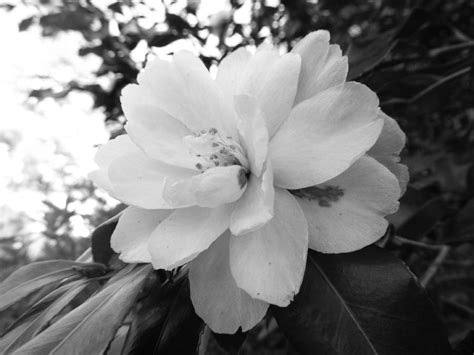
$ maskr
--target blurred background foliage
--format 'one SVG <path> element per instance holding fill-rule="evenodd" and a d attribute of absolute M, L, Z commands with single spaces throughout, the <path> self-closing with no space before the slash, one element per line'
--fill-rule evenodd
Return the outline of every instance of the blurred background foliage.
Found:
<path fill-rule="evenodd" d="M 213 0 L 161 1 L 23 0 L 19 2 L 5 2 L 0 5 L 3 12 L 27 14 L 18 23 L 19 31 L 40 31 L 42 37 L 54 39 L 74 32 L 80 47 L 74 55 L 85 60 L 93 58 L 95 65 L 86 78 L 66 79 L 60 75 L 41 76 L 29 90 L 26 102 L 33 110 L 46 100 L 64 100 L 78 92 L 91 96 L 94 110 L 104 121 L 111 138 L 123 132 L 124 117 L 120 107 L 120 93 L 123 87 L 135 81 L 138 72 L 156 56 L 164 57 L 183 47 L 200 56 L 212 74 L 223 56 L 241 46 L 255 46 L 268 41 L 287 51 L 302 37 L 315 29 L 329 29 L 334 43 L 339 43 L 350 59 L 350 78 L 364 83 L 379 94 L 382 109 L 397 120 L 407 135 L 408 142 L 402 159 L 410 168 L 411 180 L 399 212 L 390 218 L 392 226 L 380 243 L 403 259 L 426 287 L 447 325 L 451 343 L 458 343 L 474 325 L 474 171 L 474 2 L 467 0 L 403 0 L 346 1 L 342 0 Z M 12 178 L 6 187 L 21 191 L 26 186 L 40 192 L 37 198 L 43 201 L 44 210 L 34 221 L 27 215 L 11 211 L 4 205 L 0 222 L 0 279 L 19 266 L 37 259 L 76 258 L 88 247 L 88 238 L 73 236 L 78 217 L 87 233 L 123 207 L 96 190 L 86 178 L 72 178 L 65 167 L 75 163 L 65 151 L 63 164 L 53 167 L 54 179 L 45 179 L 44 174 L 25 161 L 23 173 L 30 177 L 19 184 Z M 245 353 L 287 353 L 287 344 L 272 321 L 259 325 L 249 336 L 241 351 Z M 6 154 L 14 154 L 18 138 L 11 131 L 0 132 L 0 141 Z M 61 184 L 64 197 L 59 204 L 54 198 L 55 183 Z M 25 226 L 33 222 L 40 226 L 36 230 L 24 232 Z"/>

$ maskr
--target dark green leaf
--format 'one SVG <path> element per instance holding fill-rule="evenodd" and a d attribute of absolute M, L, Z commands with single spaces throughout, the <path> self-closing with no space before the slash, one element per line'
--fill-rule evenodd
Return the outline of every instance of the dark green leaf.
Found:
<path fill-rule="evenodd" d="M 449 233 L 451 241 L 460 240 L 458 241 L 466 240 L 470 238 L 473 239 L 474 233 L 474 218 L 473 220 L 474 212 L 474 198 L 470 199 L 467 202 L 460 211 L 452 223 L 448 225 Z"/>
<path fill-rule="evenodd" d="M 33 338 L 38 333 L 72 301 L 80 293 L 88 286 L 88 281 L 80 280 L 67 285 L 70 289 L 66 292 L 34 319 L 28 322 L 26 328 L 12 340 L 7 336 L 7 340 L 10 344 L 4 349 L 5 353 L 9 353 L 27 342 Z M 4 348 L 2 343 L 6 340 L 2 339 L 0 341 L 0 349 Z"/>
<path fill-rule="evenodd" d="M 34 17 L 30 17 L 23 20 L 19 23 L 19 31 L 24 31 L 26 30 L 32 25 L 35 18 Z"/>
<path fill-rule="evenodd" d="M 203 325 L 202 321 L 195 313 L 189 297 L 189 283 L 186 277 L 173 283 L 166 282 L 162 286 L 157 279 L 153 280 L 151 289 L 146 291 L 146 295 L 138 304 L 131 316 L 133 320 L 126 346 L 123 353 L 140 355 L 153 354 L 191 354 L 195 351 Z"/>
<path fill-rule="evenodd" d="M 14 342 L 17 337 L 21 335 L 24 330 L 28 327 L 29 323 L 28 321 L 24 323 L 19 325 L 13 329 L 5 335 L 0 339 L 0 354 L 6 354 L 6 348 L 13 342 Z"/>
<path fill-rule="evenodd" d="M 351 80 L 360 76 L 373 68 L 382 61 L 385 57 L 393 48 L 396 44 L 396 30 L 392 30 L 379 34 L 371 42 L 360 45 L 353 43 L 351 44 L 346 53 L 349 59 L 349 67 L 348 80 Z"/>
<path fill-rule="evenodd" d="M 120 2 L 115 2 L 109 5 L 108 4 L 108 8 L 114 12 L 121 13 L 122 13 L 122 7 L 124 5 Z"/>
<path fill-rule="evenodd" d="M 450 354 L 450 348 L 441 323 L 434 311 L 431 303 L 413 275 L 402 262 L 386 251 L 375 246 L 369 246 L 357 252 L 333 255 L 309 251 L 306 273 L 300 292 L 288 308 L 272 307 L 274 315 L 280 327 L 294 347 L 303 354 L 336 354 L 367 355 L 371 354 L 386 355 L 433 355 Z"/>
<path fill-rule="evenodd" d="M 187 21 L 180 16 L 175 14 L 167 13 L 166 16 L 166 21 L 170 27 L 175 29 L 176 30 L 180 33 L 184 30 L 186 29 L 190 29 L 191 27 Z"/>
<path fill-rule="evenodd" d="M 116 254 L 111 247 L 110 243 L 110 239 L 113 232 L 118 222 L 120 214 L 118 214 L 111 218 L 97 227 L 92 234 L 91 239 L 91 246 L 93 258 L 94 262 L 99 262 L 107 265 L 113 256 Z"/>
<path fill-rule="evenodd" d="M 183 36 L 175 33 L 170 32 L 168 33 L 164 33 L 155 35 L 148 41 L 148 45 L 150 46 L 161 47 L 165 46 L 179 39 L 183 38 Z"/>
<path fill-rule="evenodd" d="M 474 354 L 474 330 L 470 330 L 464 339 L 462 340 L 453 353 L 453 355 L 470 355 Z"/>
<path fill-rule="evenodd" d="M 134 270 L 134 265 L 129 265 L 110 280 L 107 286 L 97 294 L 75 309 L 17 350 L 21 354 L 75 354 L 79 353 L 84 354 L 103 353 L 113 338 L 124 317 L 129 311 L 143 283 L 151 271 L 150 266 L 136 267 Z"/>
<path fill-rule="evenodd" d="M 359 77 L 372 69 L 382 61 L 397 43 L 399 35 L 409 23 L 412 29 L 412 21 L 408 22 L 412 11 L 407 9 L 412 1 L 406 0 L 404 1 L 394 2 L 397 8 L 397 10 L 403 13 L 402 17 L 398 22 L 398 24 L 391 29 L 373 36 L 370 40 L 360 43 L 352 41 L 346 52 L 349 62 L 349 67 L 348 80 L 352 80 Z"/>
<path fill-rule="evenodd" d="M 16 6 L 11 4 L 5 3 L 7 4 L 0 4 L 0 9 L 5 9 L 3 10 L 9 11 L 13 10 L 15 7 Z"/>
<path fill-rule="evenodd" d="M 247 332 L 242 332 L 240 328 L 235 334 L 223 334 L 213 333 L 214 338 L 221 348 L 225 350 L 228 354 L 237 354 L 240 348 L 246 339 L 247 337 Z"/>
<path fill-rule="evenodd" d="M 440 197 L 436 197 L 416 206 L 416 212 L 402 224 L 398 226 L 397 233 L 398 234 L 404 237 L 416 240 L 420 239 L 433 229 L 436 225 L 448 212 L 444 200 Z"/>
<path fill-rule="evenodd" d="M 10 275 L 5 281 L 0 284 L 0 310 L 4 310 L 21 299 L 27 296 L 38 289 L 58 283 L 68 278 L 76 277 L 80 277 L 82 272 L 88 272 L 85 270 L 93 270 L 99 268 L 103 269 L 101 265 L 93 264 L 81 263 L 73 261 L 61 260 L 48 261 L 33 263 L 25 266 Z"/>

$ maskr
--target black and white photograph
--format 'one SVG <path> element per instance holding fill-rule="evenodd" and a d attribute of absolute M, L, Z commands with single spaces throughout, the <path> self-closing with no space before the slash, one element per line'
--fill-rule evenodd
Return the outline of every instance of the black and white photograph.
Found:
<path fill-rule="evenodd" d="M 0 355 L 474 355 L 474 2 L 467 0 L 0 0 Z"/>

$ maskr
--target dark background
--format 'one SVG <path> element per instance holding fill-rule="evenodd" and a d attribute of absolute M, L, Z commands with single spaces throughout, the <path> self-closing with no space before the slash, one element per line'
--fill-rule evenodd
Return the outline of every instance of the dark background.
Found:
<path fill-rule="evenodd" d="M 474 325 L 474 266 L 474 2 L 467 0 L 435 1 L 347 1 L 325 0 L 317 1 L 287 0 L 267 2 L 254 0 L 246 3 L 251 21 L 242 23 L 235 20 L 235 11 L 242 11 L 243 1 L 231 0 L 229 11 L 218 13 L 209 21 L 200 21 L 195 15 L 200 5 L 200 0 L 188 0 L 183 7 L 171 1 L 165 2 L 166 17 L 158 19 L 153 17 L 153 11 L 143 14 L 147 4 L 132 0 L 110 3 L 108 7 L 98 7 L 93 1 L 33 0 L 21 4 L 31 8 L 32 15 L 25 18 L 17 25 L 22 32 L 40 28 L 43 36 L 52 38 L 65 31 L 78 32 L 86 42 L 76 56 L 94 56 L 100 59 L 100 65 L 89 82 L 75 80 L 52 87 L 47 77 L 29 91 L 28 101 L 32 106 L 46 99 L 62 100 L 75 91 L 90 93 L 93 99 L 95 108 L 100 111 L 112 137 L 121 133 L 124 119 L 119 102 L 120 90 L 134 79 L 146 62 L 133 60 L 131 54 L 137 45 L 145 45 L 148 54 L 145 61 L 152 58 L 154 49 L 166 47 L 178 40 L 188 40 L 201 53 L 200 57 L 209 68 L 215 66 L 224 55 L 243 45 L 256 45 L 268 40 L 288 50 L 302 37 L 313 30 L 330 29 L 333 42 L 341 45 L 350 62 L 350 78 L 364 83 L 379 94 L 382 109 L 397 120 L 408 138 L 402 161 L 409 166 L 411 179 L 399 212 L 390 218 L 393 225 L 380 243 L 404 260 L 424 285 L 446 324 L 451 343 L 458 343 Z M 70 237 L 70 219 L 76 212 L 45 200 L 47 208 L 44 218 L 45 231 L 40 236 L 49 240 L 38 259 L 75 258 L 88 247 L 88 240 Z M 289 346 L 273 324 L 261 324 L 251 332 L 243 347 L 242 352 L 286 353 Z M 27 251 L 28 241 L 19 234 L 0 239 L 0 274 L 5 275 L 20 265 L 33 261 Z M 81 191 L 80 199 L 98 198 L 92 185 L 86 180 L 69 185 L 70 204 L 76 199 L 76 191 Z M 111 207 L 104 200 L 95 214 L 84 216 L 93 227 L 114 214 L 121 208 Z M 208 35 L 214 34 L 216 52 L 205 50 L 209 46 Z M 6 1 L 0 11 L 15 11 L 16 3 Z M 100 85 L 102 78 L 107 78 L 109 86 Z M 110 31 L 111 25 L 120 30 Z"/>

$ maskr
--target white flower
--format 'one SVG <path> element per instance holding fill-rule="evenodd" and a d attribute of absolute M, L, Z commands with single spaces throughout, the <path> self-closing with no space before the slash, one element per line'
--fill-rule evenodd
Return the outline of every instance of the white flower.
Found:
<path fill-rule="evenodd" d="M 151 262 L 155 268 L 172 269 L 190 261 L 191 298 L 196 311 L 216 333 L 233 333 L 240 327 L 245 331 L 254 326 L 265 314 L 269 304 L 287 306 L 299 290 L 305 268 L 308 247 L 324 253 L 334 253 L 354 251 L 372 243 L 382 236 L 387 226 L 384 216 L 395 212 L 408 178 L 406 167 L 397 163 L 406 138 L 395 121 L 380 111 L 376 94 L 362 84 L 346 82 L 347 60 L 337 45 L 329 45 L 329 34 L 323 30 L 307 35 L 290 53 L 280 56 L 276 49 L 261 45 L 253 56 L 245 49 L 239 49 L 222 60 L 216 80 L 212 79 L 201 61 L 188 52 L 177 52 L 171 62 L 155 60 L 138 77 L 138 85 L 129 85 L 122 93 L 122 106 L 127 119 L 126 130 L 128 135 L 121 136 L 102 146 L 95 159 L 100 169 L 91 173 L 91 178 L 116 198 L 130 205 L 123 214 L 112 237 L 111 245 L 125 262 Z"/>

